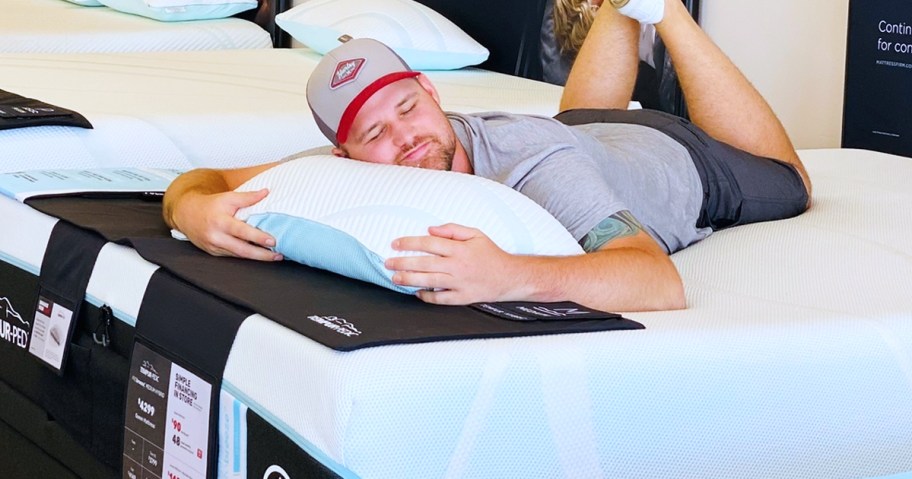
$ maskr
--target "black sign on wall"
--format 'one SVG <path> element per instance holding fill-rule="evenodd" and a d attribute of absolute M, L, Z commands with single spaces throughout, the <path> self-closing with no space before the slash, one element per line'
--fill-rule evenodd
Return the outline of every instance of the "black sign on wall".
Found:
<path fill-rule="evenodd" d="M 847 51 L 842 146 L 846 148 L 861 148 L 907 156 L 912 156 L 912 68 L 912 2 L 889 0 L 850 0 Z"/>

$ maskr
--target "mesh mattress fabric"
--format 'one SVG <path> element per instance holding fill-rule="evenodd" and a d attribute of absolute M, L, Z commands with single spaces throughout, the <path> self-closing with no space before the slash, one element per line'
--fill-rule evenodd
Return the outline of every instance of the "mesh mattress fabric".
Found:
<path fill-rule="evenodd" d="M 154 52 L 158 51 L 272 48 L 269 33 L 254 23 L 237 18 L 184 22 L 162 22 L 121 12 L 105 7 L 85 7 L 59 0 L 0 0 L 0 9 L 4 12 L 0 19 L 0 53 Z"/>
<path fill-rule="evenodd" d="M 799 218 L 726 230 L 672 257 L 684 277 L 689 308 L 683 311 L 629 314 L 647 330 L 385 346 L 344 353 L 332 351 L 255 314 L 242 325 L 225 370 L 226 405 L 236 400 L 268 419 L 307 451 L 344 477 L 791 477 L 817 478 L 886 476 L 912 471 L 912 286 L 912 227 L 908 218 L 912 159 L 854 150 L 811 150 L 801 152 L 815 185 L 815 206 Z M 53 221 L 23 205 L 2 198 L 0 209 L 20 227 L 0 239 L 2 257 L 36 271 Z M 125 317 L 142 289 L 142 279 L 130 284 L 105 269 L 123 270 L 125 264 L 144 264 L 125 248 L 108 246 L 103 251 L 87 295 L 113 305 Z M 155 269 L 146 263 L 138 278 Z M 234 437 L 231 431 L 221 430 L 222 438 Z M 232 453 L 225 439 L 222 454 Z"/>

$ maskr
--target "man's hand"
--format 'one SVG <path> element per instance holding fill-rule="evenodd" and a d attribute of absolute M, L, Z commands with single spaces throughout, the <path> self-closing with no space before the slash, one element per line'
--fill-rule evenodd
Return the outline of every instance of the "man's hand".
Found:
<path fill-rule="evenodd" d="M 621 236 L 610 221 L 595 236 L 597 241 L 590 245 L 597 250 L 586 254 L 567 256 L 512 255 L 502 250 L 479 230 L 453 224 L 429 228 L 430 236 L 404 237 L 393 241 L 393 248 L 402 251 L 419 251 L 430 255 L 391 258 L 386 261 L 386 267 L 394 272 L 393 283 L 427 289 L 418 292 L 418 297 L 425 302 L 448 305 L 500 301 L 532 301 L 539 302 L 572 301 L 602 311 L 637 311 L 679 309 L 686 307 L 683 285 L 675 267 L 667 255 L 645 231 L 631 226 Z"/>
<path fill-rule="evenodd" d="M 275 245 L 275 240 L 268 234 L 235 218 L 235 214 L 239 209 L 255 204 L 267 196 L 269 190 L 263 189 L 258 191 L 246 192 L 236 192 L 232 191 L 213 194 L 189 193 L 185 195 L 179 207 L 174 210 L 173 219 L 175 226 L 191 240 L 196 246 L 213 255 L 220 256 L 230 256 L 265 261 L 279 261 L 283 259 L 282 255 L 267 249 Z"/>
<path fill-rule="evenodd" d="M 520 298 L 514 288 L 521 283 L 515 279 L 517 258 L 503 251 L 489 238 L 477 229 L 454 224 L 447 224 L 429 228 L 430 236 L 403 237 L 393 241 L 393 249 L 400 251 L 419 251 L 430 255 L 389 258 L 385 264 L 387 268 L 394 271 L 393 280 L 395 284 L 425 288 L 418 292 L 418 297 L 425 302 L 450 305 L 489 301 L 501 301 Z"/>
<path fill-rule="evenodd" d="M 196 246 L 212 255 L 237 257 L 265 261 L 278 261 L 283 259 L 281 255 L 267 249 L 275 245 L 275 238 L 233 217 L 238 210 L 261 201 L 269 193 L 265 189 L 252 192 L 233 192 L 237 187 L 254 176 L 278 164 L 275 162 L 230 170 L 194 169 L 181 175 L 171 183 L 163 198 L 162 216 L 167 225 L 180 231 Z"/>

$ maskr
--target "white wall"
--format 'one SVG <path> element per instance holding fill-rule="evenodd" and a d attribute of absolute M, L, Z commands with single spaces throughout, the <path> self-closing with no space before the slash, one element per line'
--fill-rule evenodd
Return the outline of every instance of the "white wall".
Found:
<path fill-rule="evenodd" d="M 796 148 L 827 148 L 840 146 L 841 135 L 848 0 L 701 0 L 701 23 L 704 29 L 742 71 L 768 101 L 785 126 Z"/>

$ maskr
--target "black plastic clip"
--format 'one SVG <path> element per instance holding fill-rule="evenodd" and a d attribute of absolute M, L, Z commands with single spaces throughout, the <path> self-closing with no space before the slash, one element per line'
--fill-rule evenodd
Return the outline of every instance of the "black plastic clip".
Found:
<path fill-rule="evenodd" d="M 93 334 L 93 339 L 95 343 L 107 348 L 111 342 L 109 329 L 113 315 L 113 311 L 111 307 L 105 304 L 100 307 L 100 320 Z M 99 339 L 98 331 L 103 325 L 104 331 Z"/>

